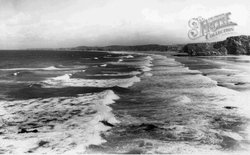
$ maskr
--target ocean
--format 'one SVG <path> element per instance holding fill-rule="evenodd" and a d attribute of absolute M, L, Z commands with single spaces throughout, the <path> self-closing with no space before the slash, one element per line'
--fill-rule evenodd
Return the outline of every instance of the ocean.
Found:
<path fill-rule="evenodd" d="M 166 153 L 228 153 L 249 152 L 249 117 L 250 60 L 249 56 L 201 57 L 179 57 L 162 52 L 151 52 L 79 51 L 33 50 L 12 50 L 7 51 L 1 50 L 0 56 L 0 153 L 9 153 L 13 154 L 26 153 L 67 153 L 86 154 L 98 153 L 113 154 L 128 153 L 132 154 L 143 153 L 161 154 Z"/>

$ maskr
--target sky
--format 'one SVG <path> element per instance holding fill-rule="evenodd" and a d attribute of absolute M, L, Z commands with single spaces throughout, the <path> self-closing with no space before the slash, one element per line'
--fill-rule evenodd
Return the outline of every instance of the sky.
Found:
<path fill-rule="evenodd" d="M 250 0 L 0 0 L 0 49 L 48 48 L 70 47 L 83 46 L 95 46 L 118 45 L 162 44 L 163 45 L 188 43 L 197 42 L 206 42 L 207 40 L 203 38 L 192 40 L 187 36 L 190 29 L 188 23 L 191 18 L 203 17 L 205 19 L 224 13 L 231 12 L 230 21 L 237 23 L 233 33 L 219 37 L 213 41 L 221 40 L 232 35 L 250 35 Z"/>

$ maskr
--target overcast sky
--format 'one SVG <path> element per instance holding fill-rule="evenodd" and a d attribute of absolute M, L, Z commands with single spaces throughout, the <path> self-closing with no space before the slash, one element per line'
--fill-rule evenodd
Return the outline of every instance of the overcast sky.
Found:
<path fill-rule="evenodd" d="M 230 35 L 250 34 L 250 0 L 155 0 L 0 0 L 0 49 L 10 49 L 42 47 L 71 47 L 83 45 L 94 46 L 115 45 L 129 45 L 154 43 L 159 44 L 171 44 L 192 42 L 187 35 L 189 30 L 188 21 L 192 18 L 196 18 L 200 16 L 204 18 L 209 18 L 222 13 L 232 12 L 231 21 L 235 22 L 239 25 L 235 27 L 235 32 Z M 194 40 L 197 42 L 206 40 Z"/>

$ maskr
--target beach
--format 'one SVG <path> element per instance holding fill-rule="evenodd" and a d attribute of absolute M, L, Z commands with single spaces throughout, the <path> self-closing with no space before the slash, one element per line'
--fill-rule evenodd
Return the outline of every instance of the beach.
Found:
<path fill-rule="evenodd" d="M 0 135 L 1 147 L 1 153 L 9 153 L 13 154 L 20 153 L 73 153 L 80 154 L 84 153 L 93 154 L 100 153 L 108 154 L 129 153 L 133 154 L 142 153 L 164 154 L 169 153 L 175 154 L 184 153 L 192 153 L 196 154 L 207 153 L 247 153 L 249 146 L 249 83 L 248 56 L 236 57 L 177 57 L 167 52 L 119 52 L 94 52 L 71 51 L 62 53 L 60 57 L 52 58 L 43 63 L 34 61 L 32 66 L 18 66 L 2 65 L 0 69 L 2 73 L 1 82 L 3 89 L 1 93 L 0 115 L 1 125 Z M 6 83 L 11 86 L 6 87 Z"/>

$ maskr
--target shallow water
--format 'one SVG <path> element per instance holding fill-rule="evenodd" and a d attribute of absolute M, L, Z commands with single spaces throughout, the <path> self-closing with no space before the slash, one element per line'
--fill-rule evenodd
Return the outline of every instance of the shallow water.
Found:
<path fill-rule="evenodd" d="M 165 56 L 153 55 L 153 65 L 151 68 L 152 77 L 142 77 L 141 82 L 135 84 L 130 88 L 130 92 L 119 94 L 122 100 L 117 101 L 112 107 L 117 118 L 120 122 L 107 133 L 102 136 L 108 141 L 99 146 L 91 145 L 87 153 L 98 153 L 102 152 L 109 153 L 225 153 L 241 151 L 246 151 L 249 142 L 247 136 L 248 135 L 247 126 L 249 119 L 242 110 L 241 104 L 248 101 L 246 97 L 239 92 L 226 88 L 218 86 L 216 81 L 206 76 L 200 71 L 193 69 L 191 70 L 182 63 L 175 61 L 174 57 L 170 58 Z M 224 107 L 239 106 L 238 109 L 229 109 Z M 212 63 L 209 69 L 218 69 Z"/>
<path fill-rule="evenodd" d="M 229 153 L 248 152 L 249 144 L 249 104 L 249 99 L 247 82 L 249 76 L 246 65 L 236 61 L 232 66 L 231 61 L 220 59 L 194 58 L 186 57 L 180 58 L 171 56 L 166 53 L 160 52 L 135 53 L 131 52 L 82 52 L 74 51 L 62 53 L 62 58 L 56 57 L 58 50 L 43 64 L 39 60 L 37 66 L 34 59 L 32 67 L 27 70 L 27 65 L 22 66 L 2 67 L 0 80 L 2 88 L 1 93 L 0 115 L 2 123 L 0 133 L 2 153 L 116 153 L 199 153 Z M 222 83 L 234 83 L 234 88 Z M 39 56 L 46 57 L 39 52 Z M 77 55 L 77 57 L 70 57 L 70 55 Z"/>

